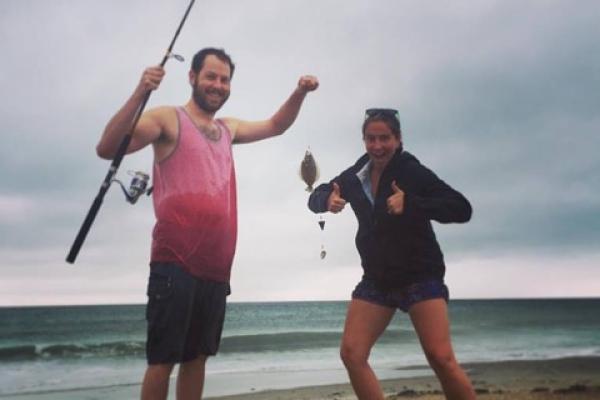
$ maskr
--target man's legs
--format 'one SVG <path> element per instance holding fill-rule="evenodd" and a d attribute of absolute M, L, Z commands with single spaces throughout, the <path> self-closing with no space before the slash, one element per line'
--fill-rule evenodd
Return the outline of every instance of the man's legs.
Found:
<path fill-rule="evenodd" d="M 188 362 L 182 363 L 179 367 L 177 382 L 177 400 L 198 400 L 202 398 L 202 394 L 205 374 L 205 367 L 207 356 L 202 355 L 194 360 Z"/>
<path fill-rule="evenodd" d="M 147 366 L 142 385 L 141 398 L 143 400 L 162 400 L 166 399 L 168 395 L 168 391 L 170 374 L 173 368 L 174 364 L 155 364 Z"/>
<path fill-rule="evenodd" d="M 471 382 L 456 360 L 451 343 L 449 321 L 446 300 L 438 298 L 415 303 L 409 310 L 409 314 L 426 356 L 431 366 L 439 379 L 445 395 L 448 400 L 472 400 L 476 398 Z"/>
<path fill-rule="evenodd" d="M 368 363 L 369 355 L 372 347 L 388 325 L 394 314 L 395 309 L 382 306 L 358 299 L 353 299 L 350 303 L 347 314 L 340 352 L 343 361 L 358 399 L 363 400 L 384 400 L 383 393 L 376 376 Z"/>
<path fill-rule="evenodd" d="M 179 400 L 201 400 L 202 394 L 207 356 L 202 355 L 194 360 L 180 364 L 178 374 L 176 392 L 176 398 Z M 165 400 L 168 396 L 168 392 L 170 375 L 174 366 L 173 364 L 157 364 L 148 366 L 143 380 L 141 398 L 143 400 Z"/>
<path fill-rule="evenodd" d="M 144 380 L 142 391 L 142 399 L 165 399 L 168 394 L 169 377 L 174 365 L 182 360 L 191 360 L 180 363 L 179 367 L 176 390 L 178 399 L 200 399 L 202 395 L 207 355 L 216 354 L 219 346 L 226 309 L 226 297 L 230 292 L 229 283 L 208 281 L 194 277 L 177 264 L 169 263 L 153 263 L 148 286 L 148 295 L 149 299 L 147 308 L 148 332 L 146 351 L 149 364 Z"/>

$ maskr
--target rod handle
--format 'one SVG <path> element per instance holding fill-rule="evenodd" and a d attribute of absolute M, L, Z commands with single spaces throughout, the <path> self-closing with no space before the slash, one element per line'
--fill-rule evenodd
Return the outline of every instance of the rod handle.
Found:
<path fill-rule="evenodd" d="M 96 197 L 95 201 L 93 202 L 81 227 L 73 243 L 69 253 L 66 259 L 68 263 L 72 264 L 74 263 L 81 248 L 85 240 L 93 222 L 99 210 L 102 203 L 102 198 Z"/>

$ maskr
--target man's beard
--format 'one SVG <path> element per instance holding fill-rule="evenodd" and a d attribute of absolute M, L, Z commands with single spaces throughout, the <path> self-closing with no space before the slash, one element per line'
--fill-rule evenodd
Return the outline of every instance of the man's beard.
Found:
<path fill-rule="evenodd" d="M 193 97 L 194 101 L 199 108 L 209 113 L 216 113 L 223 105 L 227 100 L 229 96 L 229 92 L 224 94 L 221 100 L 218 104 L 210 103 L 207 99 L 206 92 L 194 85 L 193 90 Z"/>

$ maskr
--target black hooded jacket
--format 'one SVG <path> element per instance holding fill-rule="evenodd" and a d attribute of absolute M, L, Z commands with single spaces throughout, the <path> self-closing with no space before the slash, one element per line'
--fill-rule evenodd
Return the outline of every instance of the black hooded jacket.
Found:
<path fill-rule="evenodd" d="M 374 280 L 379 287 L 385 290 L 402 288 L 414 283 L 435 279 L 444 280 L 445 266 L 443 256 L 432 227 L 431 219 L 441 223 L 466 222 L 471 218 L 472 208 L 467 199 L 440 179 L 430 170 L 424 166 L 412 155 L 406 151 L 398 150 L 385 168 L 381 176 L 373 206 L 365 193 L 357 174 L 369 160 L 368 154 L 363 155 L 354 165 L 335 178 L 329 183 L 318 186 L 309 198 L 308 206 L 314 213 L 327 212 L 327 200 L 333 189 L 333 181 L 339 185 L 342 197 L 350 204 L 358 220 L 358 230 L 356 236 L 356 246 L 360 255 L 365 276 Z M 405 194 L 403 214 L 391 216 L 387 211 L 387 199 L 393 194 L 391 185 L 394 180 Z"/>

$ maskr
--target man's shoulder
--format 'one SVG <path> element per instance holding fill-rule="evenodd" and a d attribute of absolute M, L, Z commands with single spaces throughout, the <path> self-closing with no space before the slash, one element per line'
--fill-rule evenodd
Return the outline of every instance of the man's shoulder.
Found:
<path fill-rule="evenodd" d="M 217 121 L 223 124 L 223 125 L 228 131 L 232 141 L 234 141 L 236 132 L 237 132 L 237 128 L 239 124 L 239 119 L 232 117 L 220 117 L 215 120 Z"/>
<path fill-rule="evenodd" d="M 163 130 L 168 127 L 172 128 L 174 124 L 176 127 L 178 118 L 177 113 L 177 107 L 173 106 L 157 106 L 145 111 L 142 117 L 142 120 L 152 121 L 155 124 L 159 125 Z"/>
<path fill-rule="evenodd" d="M 179 118 L 177 112 L 178 107 L 174 106 L 158 106 L 149 110 L 146 114 L 147 117 L 152 119 L 157 124 L 160 126 L 161 133 L 159 143 L 172 140 L 177 137 L 179 129 Z"/>
<path fill-rule="evenodd" d="M 164 105 L 163 106 L 159 106 L 149 109 L 147 113 L 156 117 L 161 118 L 171 118 L 176 117 L 178 108 L 180 108 L 176 106 Z"/>

